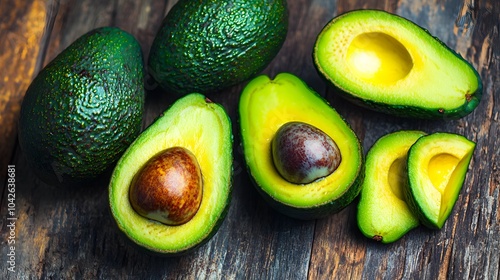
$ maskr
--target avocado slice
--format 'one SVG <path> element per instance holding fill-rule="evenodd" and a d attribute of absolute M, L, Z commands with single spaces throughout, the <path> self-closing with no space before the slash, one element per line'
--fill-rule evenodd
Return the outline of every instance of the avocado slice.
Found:
<path fill-rule="evenodd" d="M 438 39 L 414 23 L 402 17 L 382 11 L 374 10 L 354 10 L 346 13 L 332 19 L 318 35 L 313 52 L 314 63 L 317 70 L 342 96 L 356 104 L 378 111 L 398 116 L 431 119 L 458 119 L 470 113 L 479 105 L 482 93 L 482 80 L 472 65 Z"/>
<path fill-rule="evenodd" d="M 288 9 L 286 0 L 270 1 L 266 0 L 238 1 L 221 0 L 217 1 L 203 1 L 181 0 L 174 5 L 165 18 L 151 46 L 148 65 L 148 71 L 154 79 L 167 92 L 182 95 L 193 92 L 206 94 L 222 90 L 251 78 L 261 72 L 277 54 L 285 41 L 288 29 Z"/>
<path fill-rule="evenodd" d="M 405 130 L 388 134 L 378 139 L 368 152 L 366 156 L 364 180 L 362 184 L 358 207 L 357 218 L 358 226 L 362 233 L 367 237 L 383 243 L 390 243 L 396 241 L 409 231 L 419 225 L 419 221 L 417 216 L 413 214 L 407 203 L 404 195 L 405 187 L 408 182 L 406 169 L 407 155 L 409 148 L 420 138 L 426 134 L 420 131 L 409 131 Z"/>
<path fill-rule="evenodd" d="M 93 30 L 83 35 L 72 43 L 38 73 L 27 90 L 21 107 L 19 123 L 19 142 L 25 158 L 37 176 L 47 184 L 68 186 L 75 185 L 82 185 L 111 169 L 124 151 L 141 132 L 145 96 L 143 59 L 140 45 L 132 35 L 116 27 L 101 27 Z"/>
<path fill-rule="evenodd" d="M 466 175 L 476 144 L 463 136 L 451 133 L 438 132 L 419 138 L 410 149 L 408 155 L 408 175 L 409 183 L 404 191 L 408 202 L 412 210 L 419 218 L 424 225 L 430 228 L 441 229 L 451 212 L 455 204 L 465 179 Z"/>
<path fill-rule="evenodd" d="M 345 120 L 322 98 L 301 79 L 289 73 L 280 73 L 272 81 L 267 75 L 262 75 L 255 78 L 246 85 L 240 98 L 239 109 L 242 144 L 245 159 L 248 169 L 257 189 L 267 202 L 278 211 L 288 216 L 300 219 L 313 219 L 322 217 L 341 210 L 353 201 L 359 192 L 363 163 L 362 147 L 356 135 Z M 280 175 L 274 163 L 272 153 L 272 143 L 273 139 L 282 126 L 291 122 L 299 122 L 311 125 L 325 133 L 335 142 L 340 152 L 342 159 L 337 168 L 330 174 L 306 184 L 292 183 Z"/>
<path fill-rule="evenodd" d="M 211 101 L 201 94 L 193 93 L 178 100 L 141 134 L 130 146 L 118 162 L 113 172 L 109 187 L 109 201 L 112 214 L 119 228 L 130 240 L 149 251 L 168 256 L 176 255 L 189 252 L 208 241 L 215 234 L 222 222 L 230 205 L 232 186 L 232 141 L 231 122 L 223 107 Z M 174 147 L 181 147 L 193 154 L 199 165 L 203 182 L 201 202 L 195 215 L 188 221 L 179 225 L 167 225 L 152 219 L 146 218 L 135 211 L 130 202 L 129 191 L 134 177 L 149 160 L 163 151 Z"/>

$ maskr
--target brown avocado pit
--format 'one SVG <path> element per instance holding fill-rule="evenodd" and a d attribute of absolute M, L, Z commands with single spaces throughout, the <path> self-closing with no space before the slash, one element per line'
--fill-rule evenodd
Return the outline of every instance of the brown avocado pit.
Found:
<path fill-rule="evenodd" d="M 157 154 L 148 161 L 146 163 L 133 178 L 130 188 L 129 195 L 130 202 L 134 210 L 143 217 L 160 222 L 167 225 L 180 225 L 189 221 L 196 213 L 201 203 L 203 185 L 200 167 L 196 158 L 190 151 L 182 147 L 171 147 Z"/>
<path fill-rule="evenodd" d="M 279 128 L 272 140 L 271 146 L 274 165 L 281 176 L 288 181 L 295 184 L 307 184 L 329 175 L 335 171 L 339 165 L 342 159 L 339 148 L 331 137 L 319 129 L 306 123 L 293 121 L 286 123 Z"/>

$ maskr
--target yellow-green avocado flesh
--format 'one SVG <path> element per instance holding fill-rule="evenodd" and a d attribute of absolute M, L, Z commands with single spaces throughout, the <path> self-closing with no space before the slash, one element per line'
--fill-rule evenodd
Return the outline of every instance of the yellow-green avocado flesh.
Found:
<path fill-rule="evenodd" d="M 410 149 L 408 156 L 408 175 L 409 183 L 405 191 L 408 203 L 424 225 L 430 228 L 441 229 L 450 214 L 457 200 L 463 185 L 476 144 L 463 136 L 455 134 L 440 132 L 421 137 Z"/>
<path fill-rule="evenodd" d="M 406 164 L 408 151 L 413 144 L 421 137 L 426 134 L 420 131 L 398 131 L 386 135 L 377 140 L 367 153 L 365 164 L 365 174 L 363 183 L 361 188 L 360 199 L 358 206 L 357 219 L 358 226 L 361 232 L 367 237 L 383 243 L 390 243 L 398 240 L 409 231 L 419 225 L 418 216 L 414 215 L 405 200 L 404 193 L 407 182 Z"/>
<path fill-rule="evenodd" d="M 280 73 L 272 81 L 268 76 L 262 75 L 255 78 L 244 88 L 240 99 L 239 108 L 242 144 L 247 167 L 257 189 L 271 206 L 283 214 L 300 219 L 313 219 L 322 217 L 341 210 L 353 201 L 359 193 L 359 184 L 363 161 L 362 149 L 359 140 L 351 128 L 344 120 L 328 103 L 296 76 L 288 73 Z M 274 165 L 271 153 L 271 142 L 275 134 L 282 125 L 293 121 L 297 121 L 309 124 L 323 131 L 334 140 L 338 147 L 342 156 L 342 160 L 339 166 L 332 174 L 307 184 L 302 185 L 291 183 L 281 177 Z"/>
<path fill-rule="evenodd" d="M 229 207 L 232 187 L 232 141 L 231 122 L 222 106 L 207 99 L 203 95 L 192 93 L 178 100 L 138 137 L 127 150 L 119 161 L 112 175 L 109 190 L 109 201 L 113 217 L 121 231 L 136 244 L 153 252 L 168 256 L 188 252 L 209 240 L 216 232 L 223 220 Z M 168 148 L 177 146 L 184 147 L 194 154 L 201 168 L 203 184 L 203 193 L 200 207 L 194 217 L 184 225 L 170 226 L 145 218 L 134 211 L 129 200 L 129 187 L 134 176 L 149 159 L 158 153 Z"/>
<path fill-rule="evenodd" d="M 441 119 L 460 118 L 472 112 L 479 104 L 482 93 L 482 84 L 480 76 L 473 66 L 458 54 L 418 25 L 402 17 L 382 11 L 374 10 L 354 10 L 338 16 L 330 21 L 318 35 L 313 52 L 314 63 L 320 75 L 326 79 L 338 92 L 342 96 L 359 105 L 375 110 L 399 116 L 432 119 Z"/>

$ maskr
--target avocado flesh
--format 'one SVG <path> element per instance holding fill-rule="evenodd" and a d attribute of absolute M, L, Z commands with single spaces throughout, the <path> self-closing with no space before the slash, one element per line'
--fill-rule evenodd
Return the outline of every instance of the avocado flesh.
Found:
<path fill-rule="evenodd" d="M 465 179 L 466 173 L 475 148 L 475 143 L 459 135 L 448 133 L 436 133 L 420 138 L 409 151 L 408 162 L 408 170 L 409 184 L 406 193 L 414 212 L 418 215 L 423 224 L 431 228 L 441 228 L 453 209 Z"/>
<path fill-rule="evenodd" d="M 417 216 L 413 214 L 406 201 L 404 194 L 404 189 L 407 182 L 406 163 L 407 153 L 411 146 L 421 137 L 426 134 L 420 131 L 399 131 L 381 137 L 372 147 L 367 154 L 365 164 L 365 171 L 364 180 L 361 187 L 360 200 L 358 205 L 357 220 L 358 226 L 361 231 L 366 237 L 385 243 L 390 243 L 398 240 L 409 231 L 419 225 L 419 221 Z"/>
<path fill-rule="evenodd" d="M 133 242 L 151 251 L 166 255 L 173 255 L 188 252 L 209 240 L 216 232 L 224 218 L 230 203 L 232 167 L 232 139 L 230 119 L 221 106 L 210 101 L 200 94 L 190 94 L 175 102 L 169 109 L 141 134 L 127 150 L 119 161 L 111 177 L 109 198 L 111 210 L 118 226 Z M 129 188 L 134 176 L 147 161 L 159 152 L 174 146 L 184 147 L 194 154 L 201 168 L 203 184 L 203 192 L 200 206 L 194 217 L 185 224 L 174 226 L 170 226 L 145 218 L 134 211 L 129 201 Z"/>
<path fill-rule="evenodd" d="M 406 19 L 383 11 L 371 10 L 357 10 L 340 15 L 327 24 L 318 36 L 313 53 L 314 62 L 319 73 L 338 90 L 341 95 L 359 105 L 379 111 L 399 116 L 431 119 L 452 118 L 460 118 L 472 112 L 480 102 L 482 91 L 482 83 L 479 75 L 473 66 L 439 40 L 417 25 Z"/>
<path fill-rule="evenodd" d="M 287 1 L 283 0 L 274 1 L 264 0 L 242 1 L 202 1 L 180 0 L 172 8 L 164 19 L 151 47 L 149 59 L 149 72 L 162 88 L 171 93 L 182 95 L 192 92 L 197 92 L 205 94 L 219 91 L 246 80 L 256 75 L 264 69 L 278 53 L 286 38 L 288 27 L 288 16 Z"/>
<path fill-rule="evenodd" d="M 272 80 L 264 74 L 255 78 L 244 88 L 241 96 L 239 106 L 242 143 L 247 166 L 257 189 L 261 193 L 268 203 L 282 213 L 295 218 L 304 219 L 312 219 L 322 217 L 340 210 L 349 204 L 359 193 L 359 178 L 363 164 L 362 159 L 362 149 L 358 138 L 349 126 L 342 118 L 329 104 L 297 77 L 288 73 L 280 73 Z M 300 121 L 311 125 L 321 130 L 333 139 L 337 145 L 342 156 L 342 161 L 336 170 L 331 174 L 323 178 L 304 185 L 293 184 L 281 177 L 274 165 L 271 153 L 271 141 L 277 131 L 282 125 L 292 121 Z"/>
<path fill-rule="evenodd" d="M 28 88 L 21 107 L 19 123 L 19 142 L 25 158 L 37 176 L 47 184 L 68 186 L 85 184 L 110 169 L 129 145 L 141 132 L 145 96 L 143 59 L 140 46 L 133 36 L 117 28 L 111 27 L 104 27 L 95 29 L 83 35 L 71 44 L 39 72 Z"/>

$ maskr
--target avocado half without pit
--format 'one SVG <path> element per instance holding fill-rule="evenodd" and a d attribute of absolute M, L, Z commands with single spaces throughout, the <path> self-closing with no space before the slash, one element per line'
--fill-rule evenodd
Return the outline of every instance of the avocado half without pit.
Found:
<path fill-rule="evenodd" d="M 239 109 L 242 145 L 247 166 L 255 186 L 258 191 L 270 205 L 280 212 L 291 217 L 301 219 L 311 219 L 320 218 L 339 211 L 351 203 L 359 192 L 363 163 L 362 148 L 357 137 L 348 124 L 330 105 L 299 78 L 289 73 L 280 73 L 272 81 L 268 76 L 262 75 L 255 78 L 246 85 L 240 98 Z"/>
<path fill-rule="evenodd" d="M 178 100 L 167 110 L 136 139 L 119 160 L 111 177 L 109 199 L 112 214 L 120 230 L 137 245 L 152 252 L 167 256 L 177 255 L 191 251 L 209 240 L 216 232 L 224 219 L 230 204 L 232 185 L 232 136 L 230 120 L 222 106 L 209 100 L 200 94 L 192 93 Z"/>
<path fill-rule="evenodd" d="M 479 104 L 482 93 L 482 83 L 479 75 L 472 65 L 438 39 L 416 24 L 402 17 L 382 11 L 374 10 L 354 10 L 346 13 L 332 19 L 318 35 L 313 52 L 314 64 L 319 74 L 344 97 L 352 102 L 367 108 L 399 116 L 432 119 L 456 119 L 471 113 Z"/>

